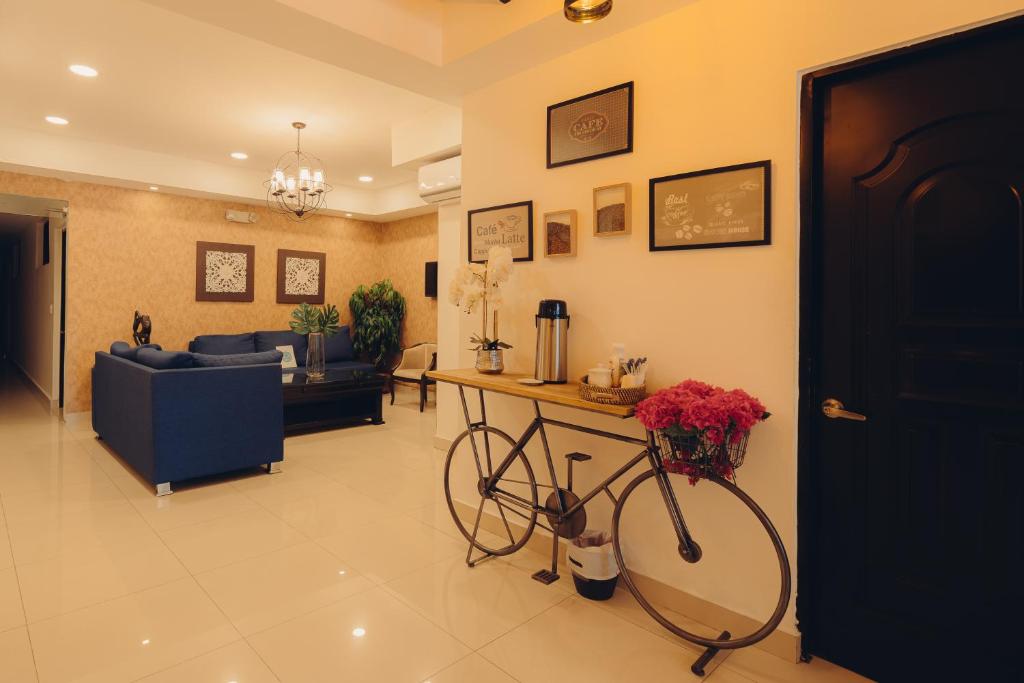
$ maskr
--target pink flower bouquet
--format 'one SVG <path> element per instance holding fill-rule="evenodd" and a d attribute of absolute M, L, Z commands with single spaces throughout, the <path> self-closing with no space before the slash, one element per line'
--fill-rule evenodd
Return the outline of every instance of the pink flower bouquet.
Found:
<path fill-rule="evenodd" d="M 656 432 L 661 440 L 665 467 L 671 471 L 689 476 L 691 484 L 713 472 L 727 479 L 734 478 L 734 468 L 741 465 L 751 427 L 770 416 L 761 402 L 741 389 L 727 390 L 694 380 L 688 380 L 658 392 L 636 405 L 636 418 L 648 429 Z"/>

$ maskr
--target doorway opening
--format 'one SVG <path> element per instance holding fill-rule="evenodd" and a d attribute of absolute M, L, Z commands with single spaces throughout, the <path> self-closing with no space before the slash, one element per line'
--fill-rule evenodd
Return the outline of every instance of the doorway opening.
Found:
<path fill-rule="evenodd" d="M 33 386 L 47 403 L 51 414 L 62 414 L 64 389 L 64 355 L 66 279 L 66 201 L 15 195 L 0 194 L 0 360 Z"/>

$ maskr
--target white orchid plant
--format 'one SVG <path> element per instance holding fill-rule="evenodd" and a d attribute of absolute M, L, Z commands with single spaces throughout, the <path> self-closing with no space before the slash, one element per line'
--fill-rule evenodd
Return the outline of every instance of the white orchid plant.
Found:
<path fill-rule="evenodd" d="M 475 346 L 472 350 L 486 350 L 490 351 L 513 348 L 508 344 L 500 340 L 498 334 L 498 313 L 503 303 L 503 296 L 500 286 L 511 278 L 513 260 L 511 248 L 494 246 L 490 249 L 486 263 L 465 263 L 458 269 L 450 285 L 449 292 L 449 301 L 470 315 L 482 307 L 482 333 L 478 335 L 474 334 L 470 340 Z M 493 326 L 488 327 L 489 319 Z M 493 333 L 488 336 L 489 328 Z"/>

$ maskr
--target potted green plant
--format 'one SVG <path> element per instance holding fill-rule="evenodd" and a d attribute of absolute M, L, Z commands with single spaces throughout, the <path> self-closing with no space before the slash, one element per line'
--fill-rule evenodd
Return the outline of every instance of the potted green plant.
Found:
<path fill-rule="evenodd" d="M 340 316 L 336 306 L 329 304 L 322 307 L 313 306 L 307 303 L 301 303 L 292 313 L 290 327 L 295 333 L 307 336 L 306 374 L 309 379 L 316 380 L 324 379 L 325 373 L 325 354 L 324 341 L 326 336 L 332 336 L 338 332 Z"/>
<path fill-rule="evenodd" d="M 385 369 L 394 354 L 400 350 L 401 325 L 406 311 L 405 299 L 393 286 L 390 280 L 385 279 L 368 287 L 361 285 L 356 288 L 349 301 L 349 306 L 353 319 L 353 346 L 356 352 L 380 369 Z"/>

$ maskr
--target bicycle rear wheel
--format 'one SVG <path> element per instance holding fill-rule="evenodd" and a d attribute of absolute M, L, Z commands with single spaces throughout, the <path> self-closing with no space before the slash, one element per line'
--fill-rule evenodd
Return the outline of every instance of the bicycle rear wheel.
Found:
<path fill-rule="evenodd" d="M 447 503 L 454 522 L 462 535 L 478 550 L 491 555 L 508 555 L 521 548 L 529 539 L 536 525 L 538 494 L 535 476 L 528 460 L 522 451 L 517 451 L 512 463 L 490 490 L 486 490 L 486 482 L 516 445 L 515 441 L 501 430 L 488 426 L 477 426 L 460 434 L 452 444 L 446 458 L 444 473 L 444 486 Z"/>
<path fill-rule="evenodd" d="M 620 525 L 623 509 L 640 486 L 649 480 L 659 488 L 670 519 L 674 513 L 681 519 L 676 496 L 672 488 L 672 479 L 685 482 L 686 478 L 681 475 L 670 476 L 668 472 L 651 470 L 639 475 L 628 484 L 619 498 L 612 517 L 613 548 L 623 581 L 646 612 L 666 629 L 678 636 L 696 644 L 709 648 L 732 649 L 749 646 L 767 637 L 780 623 L 789 604 L 791 588 L 791 577 L 788 557 L 780 537 L 770 520 L 753 499 L 734 484 L 717 476 L 708 479 L 736 497 L 755 517 L 769 538 L 778 561 L 780 577 L 780 588 L 778 600 L 771 616 L 752 632 L 740 637 L 711 638 L 689 631 L 653 605 L 641 589 L 635 573 L 630 570 L 623 551 Z M 683 566 L 700 561 L 702 552 L 698 546 L 696 556 L 685 560 L 683 549 L 673 547 L 670 556 Z"/>

